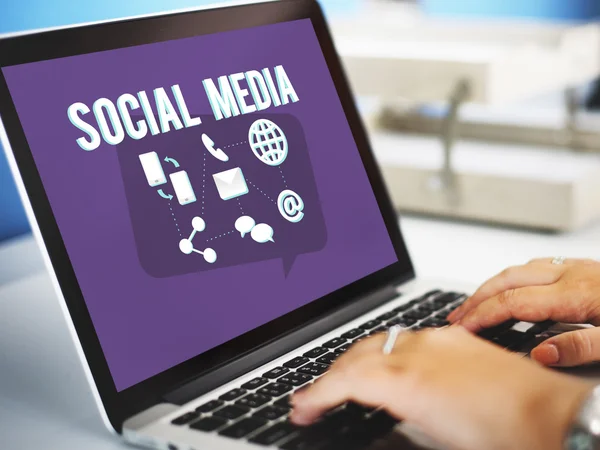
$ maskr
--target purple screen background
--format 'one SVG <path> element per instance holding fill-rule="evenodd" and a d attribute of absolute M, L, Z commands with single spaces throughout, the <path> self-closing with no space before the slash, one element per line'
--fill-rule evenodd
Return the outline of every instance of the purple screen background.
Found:
<path fill-rule="evenodd" d="M 123 390 L 387 266 L 398 261 L 310 20 L 304 20 L 3 68 L 3 72 L 62 235 L 117 389 Z M 280 258 L 164 278 L 151 277 L 140 265 L 117 149 L 105 143 L 92 152 L 84 152 L 75 141 L 83 134 L 69 122 L 66 112 L 71 103 L 82 102 L 90 107 L 97 98 L 105 97 L 115 101 L 123 93 L 151 92 L 154 88 L 180 85 L 191 114 L 212 114 L 203 86 L 202 79 L 283 65 L 301 101 L 265 111 L 269 114 L 291 114 L 302 126 L 326 229 L 326 244 L 319 250 L 298 254 L 289 273 L 285 276 Z"/>

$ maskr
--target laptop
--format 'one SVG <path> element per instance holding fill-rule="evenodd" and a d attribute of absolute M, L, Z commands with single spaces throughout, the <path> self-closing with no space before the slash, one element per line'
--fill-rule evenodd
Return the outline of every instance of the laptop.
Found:
<path fill-rule="evenodd" d="M 0 39 L 0 107 L 2 142 L 102 416 L 108 429 L 135 445 L 163 450 L 280 448 L 287 449 L 363 448 L 398 437 L 399 423 L 383 411 L 354 404 L 342 405 L 313 427 L 299 429 L 288 421 L 290 394 L 324 375 L 334 361 L 357 341 L 396 325 L 414 330 L 447 326 L 446 316 L 466 298 L 464 287 L 416 278 L 401 232 L 319 5 L 314 0 L 291 0 L 227 6 L 39 32 Z M 487 337 L 513 350 L 542 329 L 504 324 Z"/>

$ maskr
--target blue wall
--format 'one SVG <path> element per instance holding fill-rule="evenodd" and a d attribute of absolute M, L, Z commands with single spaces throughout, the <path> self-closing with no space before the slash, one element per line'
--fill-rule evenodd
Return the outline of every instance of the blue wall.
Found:
<path fill-rule="evenodd" d="M 0 33 L 18 31 L 110 19 L 143 14 L 147 14 L 176 9 L 194 7 L 207 4 L 216 3 L 220 0 L 0 0 Z M 0 241 L 28 232 L 29 227 L 12 178 L 8 168 L 3 150 L 0 145 Z M 328 11 L 336 11 L 350 8 L 357 4 L 359 0 L 324 0 L 322 2 Z"/>
<path fill-rule="evenodd" d="M 576 21 L 587 20 L 600 16 L 600 0 L 595 0 L 420 0 L 426 12 L 431 15 L 452 16 L 491 17 L 521 17 L 551 20 L 567 20 Z"/>

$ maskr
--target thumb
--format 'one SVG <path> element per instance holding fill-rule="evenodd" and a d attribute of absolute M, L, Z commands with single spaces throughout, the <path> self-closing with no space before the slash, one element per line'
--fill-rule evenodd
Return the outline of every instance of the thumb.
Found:
<path fill-rule="evenodd" d="M 600 361 L 600 328 L 587 328 L 579 330 L 565 333 L 548 339 L 532 350 L 531 357 L 535 360 L 544 365 L 551 366 L 570 367 Z"/>

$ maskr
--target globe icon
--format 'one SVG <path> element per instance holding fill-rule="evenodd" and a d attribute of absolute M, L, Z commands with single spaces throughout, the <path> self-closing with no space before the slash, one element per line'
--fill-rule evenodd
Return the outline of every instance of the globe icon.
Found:
<path fill-rule="evenodd" d="M 270 120 L 263 119 L 259 119 L 252 124 L 249 131 L 248 141 L 253 152 L 258 159 L 269 166 L 278 166 L 284 162 L 288 153 L 288 143 L 285 135 L 280 127 Z"/>

